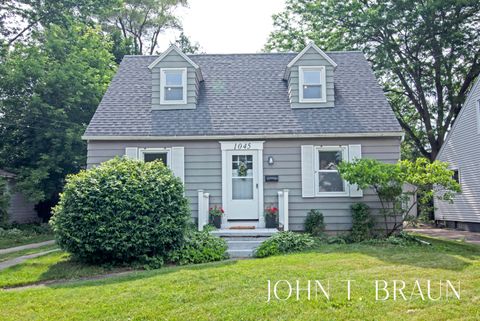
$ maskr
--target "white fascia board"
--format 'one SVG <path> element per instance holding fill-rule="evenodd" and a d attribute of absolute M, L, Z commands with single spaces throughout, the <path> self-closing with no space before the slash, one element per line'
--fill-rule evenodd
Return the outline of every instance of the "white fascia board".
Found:
<path fill-rule="evenodd" d="M 190 64 L 196 69 L 199 69 L 199 66 L 194 62 L 179 49 L 176 45 L 173 44 L 147 67 L 150 69 L 154 68 L 161 60 L 162 60 L 173 50 L 175 51 Z"/>
<path fill-rule="evenodd" d="M 241 139 L 245 140 L 250 139 L 284 139 L 307 138 L 354 138 L 377 137 L 404 137 L 404 132 L 399 131 L 397 132 L 382 132 L 360 133 L 342 133 L 320 134 L 281 134 L 259 135 L 213 135 L 209 136 L 205 135 L 187 136 L 134 136 L 129 135 L 127 136 L 86 135 L 82 136 L 82 140 L 112 140 L 116 141 L 123 140 L 195 140 L 216 140 Z"/>
<path fill-rule="evenodd" d="M 337 67 L 337 64 L 322 50 L 317 46 L 316 46 L 314 42 L 310 42 L 302 51 L 289 62 L 285 70 L 284 79 L 287 79 L 289 70 L 310 48 L 312 48 L 325 59 L 332 65 L 334 69 Z"/>

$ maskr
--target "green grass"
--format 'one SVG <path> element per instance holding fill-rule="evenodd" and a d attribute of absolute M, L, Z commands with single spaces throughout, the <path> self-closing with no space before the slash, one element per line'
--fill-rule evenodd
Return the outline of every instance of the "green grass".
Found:
<path fill-rule="evenodd" d="M 44 281 L 61 280 L 76 279 L 89 276 L 95 276 L 111 272 L 119 271 L 122 269 L 116 269 L 105 267 L 84 264 L 71 260 L 70 255 L 64 252 L 54 252 L 49 254 L 25 261 L 24 263 L 8 268 L 0 272 L 0 288 L 33 284 Z"/>
<path fill-rule="evenodd" d="M 47 245 L 32 249 L 28 249 L 0 255 L 0 262 L 1 262 L 12 259 L 18 257 L 31 254 L 47 251 L 58 248 L 59 247 L 55 244 L 51 245 Z"/>
<path fill-rule="evenodd" d="M 480 247 L 459 243 L 429 239 L 433 246 L 402 247 L 389 245 L 324 245 L 314 252 L 272 257 L 263 259 L 231 261 L 184 267 L 171 267 L 158 270 L 134 272 L 128 275 L 100 280 L 78 281 L 34 288 L 0 291 L 0 310 L 4 320 L 58 320 L 62 319 L 77 320 L 279 320 L 343 320 L 347 319 L 366 320 L 480 320 Z M 390 280 L 401 279 L 409 282 L 408 295 L 413 281 L 419 278 L 424 286 L 426 280 L 449 280 L 461 282 L 461 300 L 423 301 L 417 298 L 407 302 L 390 300 L 383 302 L 375 301 L 374 282 L 376 280 Z M 47 279 L 86 275 L 107 272 L 102 269 L 73 264 L 64 253 L 56 253 L 25 263 L 13 270 L 0 272 L 2 284 L 28 283 Z M 288 280 L 294 283 L 298 278 L 304 287 L 307 280 L 330 280 L 330 301 L 321 297 L 308 301 L 304 291 L 299 300 L 275 301 L 267 303 L 267 280 Z M 353 279 L 351 302 L 346 299 L 345 284 L 341 280 Z"/>

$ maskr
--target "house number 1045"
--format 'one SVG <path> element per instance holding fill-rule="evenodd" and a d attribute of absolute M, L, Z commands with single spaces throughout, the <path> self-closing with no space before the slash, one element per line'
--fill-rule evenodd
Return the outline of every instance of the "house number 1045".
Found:
<path fill-rule="evenodd" d="M 234 146 L 234 150 L 246 150 L 251 149 L 251 143 L 235 143 Z"/>

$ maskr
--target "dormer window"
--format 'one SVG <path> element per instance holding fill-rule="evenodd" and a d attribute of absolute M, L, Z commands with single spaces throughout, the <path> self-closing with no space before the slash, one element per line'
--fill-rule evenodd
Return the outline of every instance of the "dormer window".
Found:
<path fill-rule="evenodd" d="M 318 102 L 326 102 L 326 87 L 325 66 L 299 66 L 299 100 L 301 103 Z"/>
<path fill-rule="evenodd" d="M 186 104 L 187 92 L 186 93 L 187 86 L 186 82 L 187 72 L 187 68 L 161 68 L 160 91 L 160 104 Z"/>

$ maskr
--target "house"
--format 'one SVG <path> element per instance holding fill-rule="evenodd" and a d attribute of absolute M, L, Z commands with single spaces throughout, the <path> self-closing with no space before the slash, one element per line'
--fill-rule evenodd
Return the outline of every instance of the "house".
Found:
<path fill-rule="evenodd" d="M 453 203 L 435 200 L 435 221 L 442 222 L 448 227 L 463 229 L 473 231 L 480 231 L 480 177 L 479 173 L 480 161 L 478 157 L 480 154 L 480 76 L 473 86 L 442 147 L 438 154 L 437 159 L 449 163 L 449 168 L 454 171 L 454 177 L 459 183 L 462 191 L 456 195 Z"/>
<path fill-rule="evenodd" d="M 9 206 L 7 210 L 9 223 L 32 223 L 39 222 L 40 219 L 35 210 L 34 203 L 28 201 L 26 197 L 20 192 L 15 190 L 16 180 L 15 182 L 16 175 L 7 171 L 0 169 L 0 177 L 5 179 L 7 183 L 6 186 L 10 199 Z"/>
<path fill-rule="evenodd" d="M 356 202 L 365 202 L 373 208 L 379 208 L 378 197 L 371 191 L 362 191 L 342 180 L 335 167 L 339 161 L 367 157 L 393 163 L 399 160 L 402 131 L 368 63 L 361 52 L 324 52 L 312 43 L 299 53 L 216 54 L 184 54 L 174 45 L 159 56 L 125 56 L 83 137 L 88 143 L 88 168 L 119 155 L 146 161 L 161 158 L 185 184 L 185 192 L 191 203 L 192 217 L 201 227 L 207 222 L 208 208 L 214 205 L 222 206 L 225 211 L 222 227 L 252 226 L 259 228 L 265 226 L 264 210 L 267 206 L 278 205 L 280 225 L 283 229 L 302 230 L 307 212 L 311 209 L 318 209 L 324 214 L 327 231 L 347 231 L 351 226 L 350 205 Z"/>

